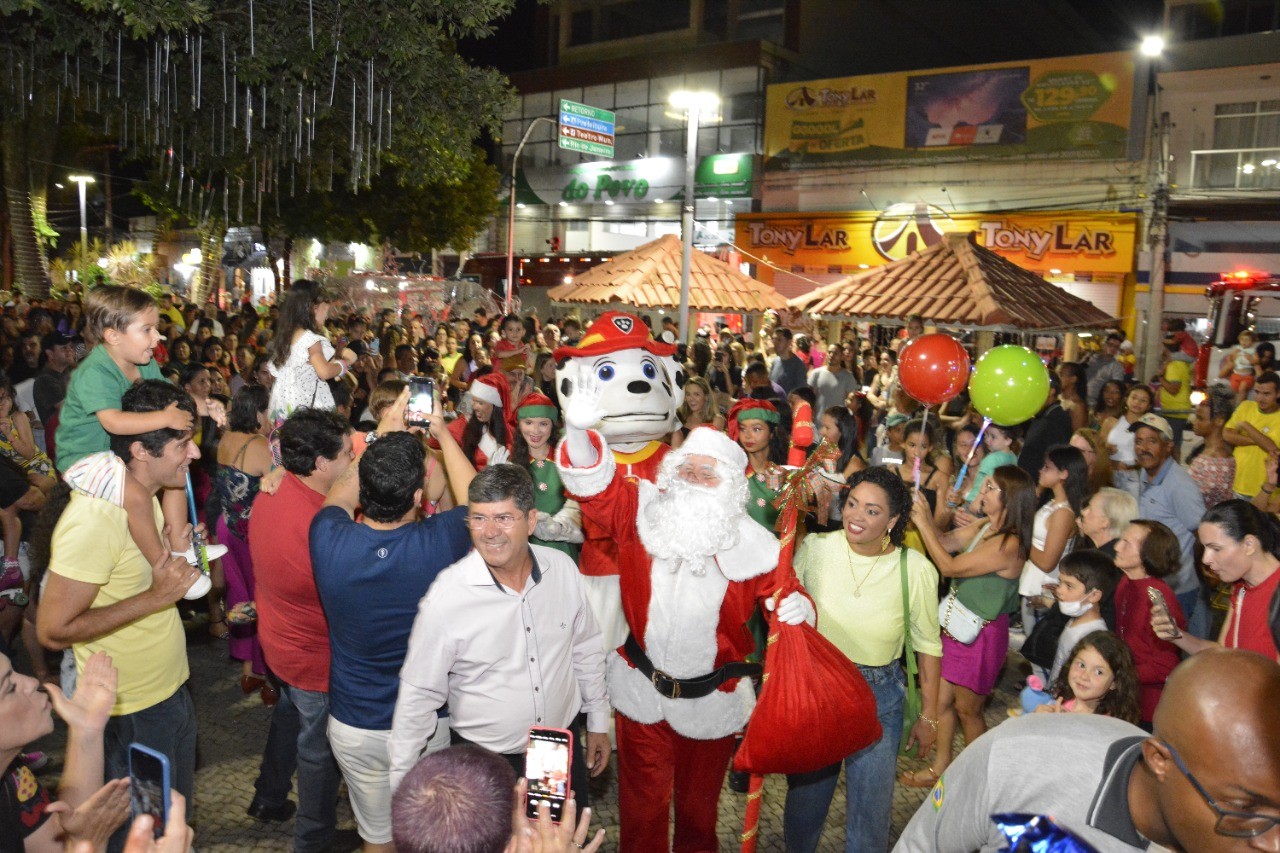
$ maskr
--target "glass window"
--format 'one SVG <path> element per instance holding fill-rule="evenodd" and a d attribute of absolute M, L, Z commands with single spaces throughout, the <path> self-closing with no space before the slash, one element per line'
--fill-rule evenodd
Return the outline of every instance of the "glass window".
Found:
<path fill-rule="evenodd" d="M 685 134 L 684 129 L 678 130 L 663 130 L 658 135 L 658 149 L 657 154 L 663 156 L 684 156 Z"/>
<path fill-rule="evenodd" d="M 682 30 L 691 27 L 691 0 L 623 0 L 599 7 L 599 19 L 598 40 L 607 40 L 632 38 L 649 34 Z"/>
<path fill-rule="evenodd" d="M 565 99 L 580 103 L 583 103 L 582 88 L 569 88 L 571 89 L 560 90 L 555 92 L 551 103 L 552 109 L 556 117 L 558 117 L 560 104 L 561 100 Z"/>
<path fill-rule="evenodd" d="M 635 80 L 633 81 L 620 82 L 615 85 L 614 103 L 616 107 L 643 106 L 649 104 L 649 80 Z"/>
<path fill-rule="evenodd" d="M 654 78 L 650 81 L 649 104 L 667 106 L 672 93 L 685 88 L 684 78 L 680 76 Z M 651 125 L 653 120 L 651 113 Z"/>
<path fill-rule="evenodd" d="M 570 23 L 569 44 L 574 46 L 588 44 L 594 40 L 593 25 L 593 11 L 588 9 L 572 12 Z"/>
<path fill-rule="evenodd" d="M 629 107 L 616 110 L 615 115 L 615 129 L 617 134 L 642 133 L 648 130 L 648 107 Z"/>
<path fill-rule="evenodd" d="M 648 109 L 648 127 L 652 130 L 673 130 L 678 129 L 682 131 L 685 123 L 683 113 L 665 101 L 653 103 Z"/>
<path fill-rule="evenodd" d="M 648 133 L 630 133 L 618 135 L 615 140 L 615 159 L 619 160 L 632 159 L 647 152 L 647 145 Z"/>
<path fill-rule="evenodd" d="M 756 93 L 759 88 L 759 70 L 753 66 L 744 68 L 726 69 L 721 73 L 720 92 L 723 97 L 747 93 Z"/>
<path fill-rule="evenodd" d="M 614 88 L 612 84 L 585 87 L 582 92 L 582 103 L 599 108 L 613 111 L 615 107 L 614 96 Z"/>
<path fill-rule="evenodd" d="M 524 95 L 524 117 L 528 118 L 540 116 L 553 116 L 550 93 L 541 92 Z M 556 110 L 558 114 L 558 103 Z"/>

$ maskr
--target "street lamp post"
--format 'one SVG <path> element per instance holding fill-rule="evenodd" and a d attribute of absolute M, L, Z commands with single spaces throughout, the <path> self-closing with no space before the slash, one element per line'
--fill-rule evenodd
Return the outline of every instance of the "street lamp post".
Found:
<path fill-rule="evenodd" d="M 511 301 L 515 293 L 514 282 L 514 233 L 516 202 L 516 178 L 520 155 L 532 132 L 539 122 L 557 123 L 548 117 L 536 117 L 528 126 L 513 156 L 510 179 L 507 244 L 506 281 L 503 306 L 504 314 L 511 312 Z"/>
<path fill-rule="evenodd" d="M 699 120 L 702 115 L 713 117 L 721 101 L 715 93 L 687 91 L 673 92 L 669 100 L 672 106 L 685 111 L 687 118 L 687 133 L 684 194 L 681 223 L 682 246 L 681 285 L 679 312 L 679 335 L 682 342 L 688 342 L 690 279 L 694 232 L 695 202 L 695 176 Z"/>
<path fill-rule="evenodd" d="M 70 175 L 69 180 L 78 184 L 79 194 L 80 222 L 80 235 L 82 252 L 87 255 L 88 247 L 86 185 L 96 182 L 94 177 L 89 175 Z"/>

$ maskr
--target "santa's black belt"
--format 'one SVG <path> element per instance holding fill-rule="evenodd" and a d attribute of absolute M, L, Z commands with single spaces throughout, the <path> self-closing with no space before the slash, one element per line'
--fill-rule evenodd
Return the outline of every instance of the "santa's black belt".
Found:
<path fill-rule="evenodd" d="M 676 678 L 656 668 L 635 639 L 630 633 L 623 646 L 627 656 L 633 666 L 649 679 L 656 690 L 663 696 L 670 699 L 687 698 L 699 698 L 710 694 L 727 681 L 738 678 L 759 675 L 762 669 L 759 663 L 737 662 L 727 664 L 704 676 L 685 679 Z"/>

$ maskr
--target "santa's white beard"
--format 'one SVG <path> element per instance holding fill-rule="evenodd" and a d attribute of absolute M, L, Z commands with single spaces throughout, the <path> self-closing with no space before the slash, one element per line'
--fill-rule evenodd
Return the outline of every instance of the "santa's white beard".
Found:
<path fill-rule="evenodd" d="M 637 520 L 639 536 L 653 559 L 672 561 L 671 571 L 678 571 L 681 563 L 689 562 L 693 573 L 700 575 L 705 572 L 705 558 L 732 547 L 738 543 L 741 523 L 750 520 L 745 511 L 745 480 L 726 478 L 715 488 L 699 486 L 673 476 L 643 507 Z"/>

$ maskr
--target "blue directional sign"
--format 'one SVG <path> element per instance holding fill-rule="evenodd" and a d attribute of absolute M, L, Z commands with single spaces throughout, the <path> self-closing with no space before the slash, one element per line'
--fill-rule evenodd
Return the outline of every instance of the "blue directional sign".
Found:
<path fill-rule="evenodd" d="M 615 113 L 562 98 L 560 102 L 559 127 L 559 147 L 566 149 L 610 158 L 614 156 L 615 130 Z"/>

